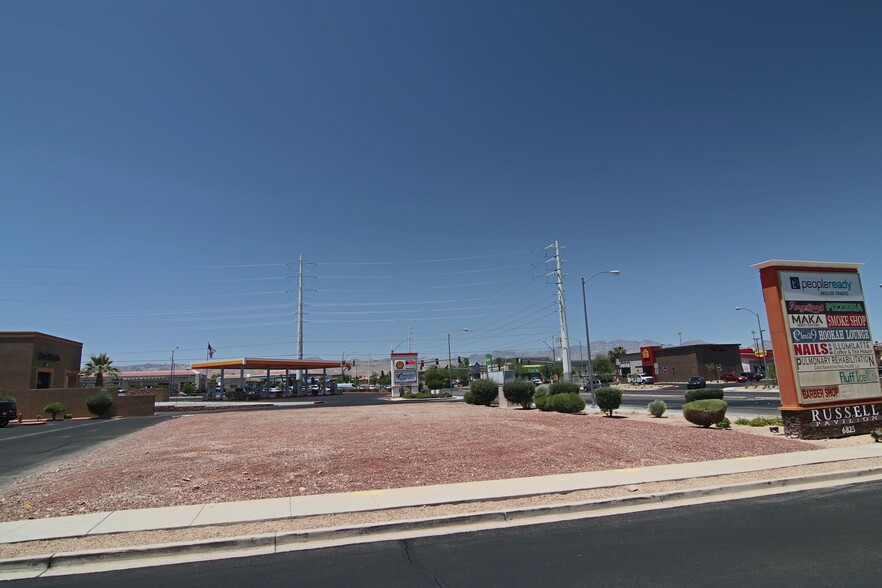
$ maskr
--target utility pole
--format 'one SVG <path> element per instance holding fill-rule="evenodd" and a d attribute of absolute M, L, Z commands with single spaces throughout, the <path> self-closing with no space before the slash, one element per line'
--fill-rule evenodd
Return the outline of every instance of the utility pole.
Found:
<path fill-rule="evenodd" d="M 567 381 L 572 380 L 572 367 L 569 352 L 569 345 L 565 298 L 563 282 L 562 264 L 560 256 L 560 247 L 557 240 L 553 243 L 544 249 L 553 248 L 554 252 L 553 257 L 549 258 L 546 263 L 553 261 L 555 262 L 555 269 L 545 275 L 554 275 L 556 279 L 558 298 L 560 325 L 561 357 L 562 363 L 563 375 L 562 380 Z"/>
<path fill-rule="evenodd" d="M 302 253 L 299 257 L 298 284 L 297 328 L 297 359 L 302 361 L 303 357 L 303 264 Z M 297 369 L 297 375 L 298 385 L 302 386 L 303 373 L 302 369 Z"/>

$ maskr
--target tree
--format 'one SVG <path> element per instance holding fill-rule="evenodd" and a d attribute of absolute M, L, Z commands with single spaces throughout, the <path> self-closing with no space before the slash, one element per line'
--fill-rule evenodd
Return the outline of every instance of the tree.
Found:
<path fill-rule="evenodd" d="M 119 370 L 112 366 L 113 360 L 105 353 L 101 353 L 96 355 L 90 355 L 90 358 L 79 374 L 86 376 L 95 376 L 95 386 L 101 388 L 104 383 L 104 374 L 115 375 L 119 375 Z"/>
<path fill-rule="evenodd" d="M 446 372 L 433 366 L 425 372 L 424 377 L 425 385 L 431 390 L 440 390 L 447 378 Z"/>
<path fill-rule="evenodd" d="M 612 378 L 614 371 L 612 363 L 607 355 L 599 354 L 592 360 L 592 365 L 594 376 L 602 380 L 607 380 Z"/>
<path fill-rule="evenodd" d="M 608 356 L 613 365 L 615 365 L 616 361 L 623 356 L 627 354 L 627 352 L 625 348 L 621 346 L 617 346 L 608 352 Z"/>

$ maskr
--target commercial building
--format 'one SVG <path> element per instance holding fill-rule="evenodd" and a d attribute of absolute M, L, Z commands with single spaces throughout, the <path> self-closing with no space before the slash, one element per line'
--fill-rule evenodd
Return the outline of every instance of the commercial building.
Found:
<path fill-rule="evenodd" d="M 76 388 L 78 384 L 83 344 L 78 342 L 38 332 L 0 332 L 0 391 L 9 391 L 33 389 Z"/>
<path fill-rule="evenodd" d="M 625 379 L 630 374 L 644 374 L 653 376 L 657 382 L 683 382 L 696 375 L 702 376 L 710 380 L 717 379 L 723 374 L 729 372 L 739 373 L 743 370 L 739 344 L 719 344 L 703 343 L 698 344 L 668 347 L 658 346 L 641 347 L 640 352 L 627 354 L 621 357 L 617 363 L 618 375 Z"/>

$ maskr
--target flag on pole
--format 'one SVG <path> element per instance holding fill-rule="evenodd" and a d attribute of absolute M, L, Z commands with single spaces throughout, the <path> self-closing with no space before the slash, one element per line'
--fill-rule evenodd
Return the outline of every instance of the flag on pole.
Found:
<path fill-rule="evenodd" d="M 211 346 L 210 342 L 209 341 L 207 352 L 208 350 L 208 355 L 209 359 L 213 358 L 213 356 L 216 351 L 216 349 Z"/>

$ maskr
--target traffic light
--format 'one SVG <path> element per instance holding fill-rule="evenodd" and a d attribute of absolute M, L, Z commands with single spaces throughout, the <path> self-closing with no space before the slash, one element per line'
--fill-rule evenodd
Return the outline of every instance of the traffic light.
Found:
<path fill-rule="evenodd" d="M 439 365 L 439 360 L 437 357 L 435 361 L 435 366 L 438 367 Z"/>
<path fill-rule="evenodd" d="M 420 362 L 420 370 L 423 370 L 424 368 L 424 362 L 422 359 Z"/>
<path fill-rule="evenodd" d="M 459 365 L 460 364 L 462 363 L 462 357 L 460 356 L 458 356 L 457 360 Z"/>

